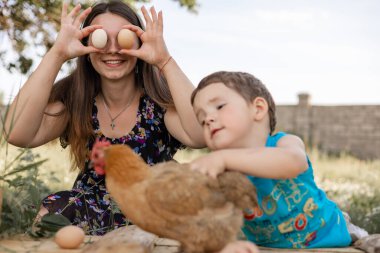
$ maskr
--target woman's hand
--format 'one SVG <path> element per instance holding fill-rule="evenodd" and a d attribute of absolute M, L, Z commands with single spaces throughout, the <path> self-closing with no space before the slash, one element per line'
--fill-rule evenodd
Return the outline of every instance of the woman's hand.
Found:
<path fill-rule="evenodd" d="M 193 170 L 198 171 L 202 173 L 212 177 L 215 178 L 221 173 L 223 173 L 226 169 L 222 151 L 215 151 L 200 157 L 191 162 L 190 167 Z"/>
<path fill-rule="evenodd" d="M 81 8 L 80 4 L 76 5 L 68 14 L 68 5 L 67 1 L 63 1 L 61 19 L 61 27 L 55 43 L 51 50 L 56 52 L 59 57 L 61 57 L 63 62 L 76 57 L 93 52 L 99 52 L 100 50 L 94 47 L 90 46 L 84 46 L 81 41 L 82 39 L 86 37 L 95 30 L 102 27 L 99 25 L 88 26 L 82 29 L 79 28 L 81 24 L 89 14 L 91 11 L 91 7 L 88 8 L 80 13 Z"/>
<path fill-rule="evenodd" d="M 259 250 L 255 244 L 251 242 L 247 241 L 236 241 L 226 245 L 219 253 L 259 253 Z"/>
<path fill-rule="evenodd" d="M 142 42 L 141 48 L 137 49 L 122 49 L 120 53 L 128 54 L 139 58 L 150 64 L 156 65 L 160 69 L 161 69 L 170 56 L 163 37 L 163 21 L 162 10 L 157 15 L 155 8 L 153 7 L 150 8 L 151 18 L 144 5 L 141 9 L 146 23 L 146 31 L 143 31 L 140 27 L 132 25 L 127 25 L 123 27 L 135 32 Z"/>

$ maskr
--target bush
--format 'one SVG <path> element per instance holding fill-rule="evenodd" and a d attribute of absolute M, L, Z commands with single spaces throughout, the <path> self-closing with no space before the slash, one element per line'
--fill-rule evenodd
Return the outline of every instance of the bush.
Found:
<path fill-rule="evenodd" d="M 358 225 L 358 226 L 366 229 L 370 234 L 379 233 L 380 231 L 380 191 L 376 190 L 373 196 L 361 195 L 354 195 L 350 200 L 350 204 L 348 209 L 346 210 L 349 214 L 351 218 L 353 224 Z"/>
<path fill-rule="evenodd" d="M 46 184 L 41 181 L 38 172 L 39 168 L 47 159 L 40 159 L 39 155 L 34 153 L 29 149 L 18 149 L 15 156 L 10 158 L 8 151 L 9 146 L 6 141 L 6 132 L 3 126 L 4 119 L 7 112 L 7 108 L 5 108 L 5 112 L 0 114 L 0 163 L 0 190 L 2 193 L 2 205 L 0 209 L 0 237 L 5 237 L 26 232 L 31 226 L 35 217 L 38 212 L 42 197 L 48 195 L 49 190 Z"/>

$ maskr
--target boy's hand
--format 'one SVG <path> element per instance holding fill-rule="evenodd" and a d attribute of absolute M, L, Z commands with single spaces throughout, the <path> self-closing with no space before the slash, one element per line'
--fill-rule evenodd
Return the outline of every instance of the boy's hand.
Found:
<path fill-rule="evenodd" d="M 259 253 L 259 250 L 256 245 L 251 242 L 247 241 L 236 241 L 226 245 L 219 253 Z"/>
<path fill-rule="evenodd" d="M 215 178 L 221 173 L 225 171 L 226 170 L 225 165 L 224 158 L 222 154 L 222 151 L 215 151 L 206 155 L 196 159 L 192 162 L 191 161 L 190 168 L 193 170 L 195 170 L 212 177 Z"/>

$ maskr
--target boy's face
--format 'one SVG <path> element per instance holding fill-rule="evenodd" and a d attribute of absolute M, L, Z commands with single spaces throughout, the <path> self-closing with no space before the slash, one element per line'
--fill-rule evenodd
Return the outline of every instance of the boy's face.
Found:
<path fill-rule="evenodd" d="M 216 150 L 230 148 L 243 148 L 249 146 L 250 142 L 249 138 L 245 138 L 250 135 L 252 131 L 253 117 L 254 109 L 252 105 L 248 103 L 243 97 L 234 90 L 226 86 L 222 83 L 213 83 L 198 91 L 198 92 L 194 99 L 193 108 L 197 118 L 203 129 L 203 134 L 208 147 L 212 150 Z"/>

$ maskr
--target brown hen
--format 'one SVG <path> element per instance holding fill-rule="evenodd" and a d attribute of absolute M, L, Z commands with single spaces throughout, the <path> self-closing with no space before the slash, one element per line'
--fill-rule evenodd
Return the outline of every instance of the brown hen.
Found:
<path fill-rule="evenodd" d="M 256 191 L 246 176 L 237 172 L 226 172 L 221 174 L 215 179 L 189 169 L 189 164 L 180 164 L 173 161 L 161 163 L 150 167 L 126 145 L 114 145 L 104 148 L 110 144 L 96 143 L 93 148 L 92 159 L 95 170 L 100 174 L 104 173 L 103 168 L 105 164 L 106 185 L 109 192 L 125 216 L 142 229 L 162 237 L 173 239 L 179 241 L 184 251 L 189 253 L 204 252 L 212 252 L 220 250 L 228 243 L 236 240 L 239 231 L 243 223 L 243 216 L 242 212 L 244 208 L 253 208 L 257 206 Z"/>

